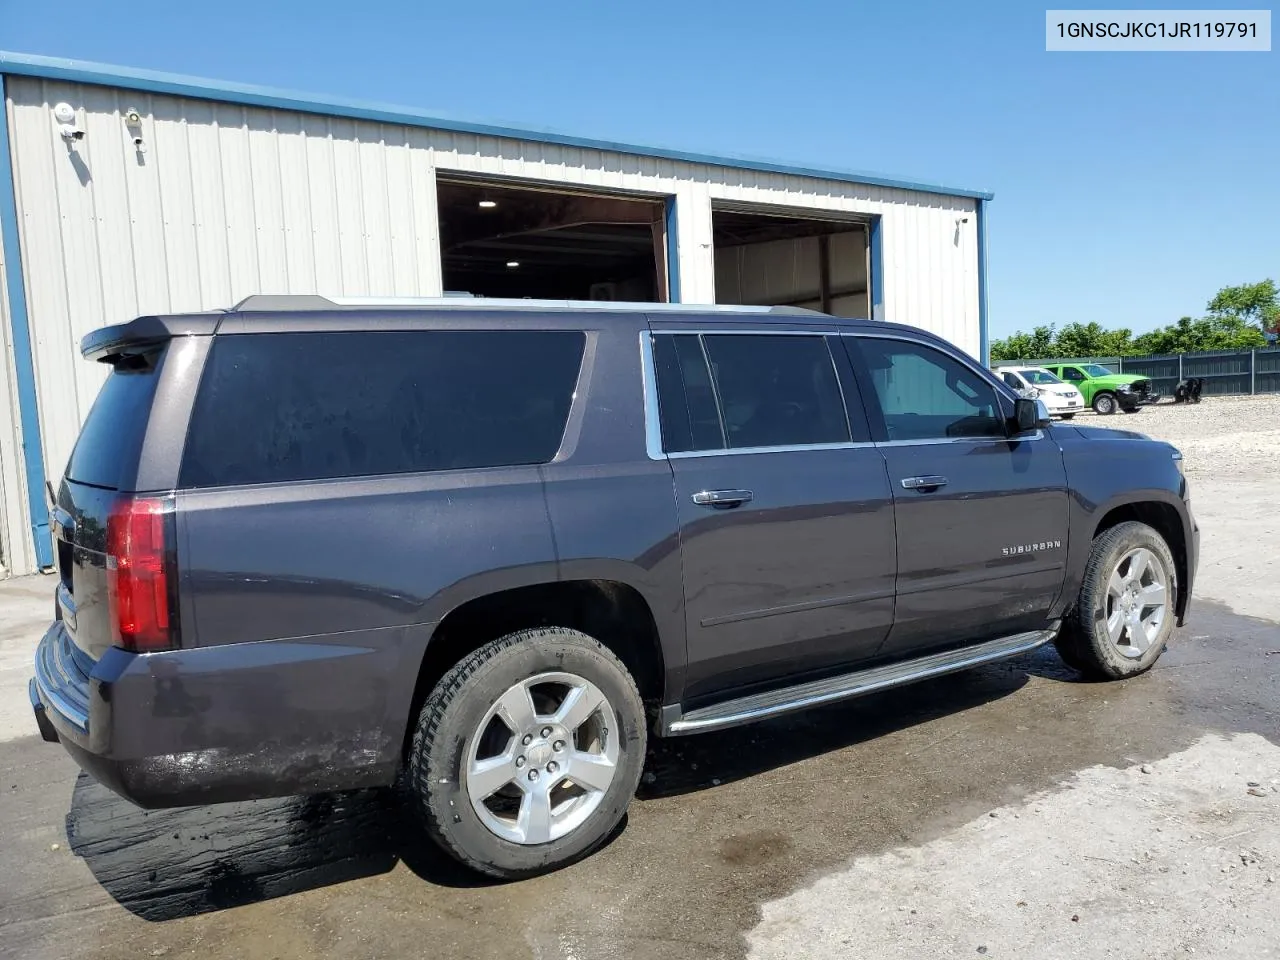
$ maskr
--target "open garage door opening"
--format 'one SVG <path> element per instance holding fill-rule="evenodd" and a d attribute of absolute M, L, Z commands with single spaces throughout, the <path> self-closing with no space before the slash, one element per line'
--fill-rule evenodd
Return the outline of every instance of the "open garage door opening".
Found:
<path fill-rule="evenodd" d="M 440 178 L 437 187 L 440 223 L 444 291 L 484 297 L 661 302 L 668 300 L 664 201 L 588 194 L 497 183 Z"/>
<path fill-rule="evenodd" d="M 743 209 L 716 209 L 712 211 L 717 303 L 805 307 L 848 318 L 870 318 L 867 224 L 863 221 L 814 218 L 810 216 L 764 213 Z"/>

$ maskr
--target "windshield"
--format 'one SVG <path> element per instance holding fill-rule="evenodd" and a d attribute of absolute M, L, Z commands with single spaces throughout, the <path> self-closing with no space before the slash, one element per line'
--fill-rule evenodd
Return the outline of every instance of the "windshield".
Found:
<path fill-rule="evenodd" d="M 1111 376 L 1113 372 L 1098 364 L 1087 364 L 1080 367 L 1091 378 Z"/>
<path fill-rule="evenodd" d="M 1029 382 L 1035 384 L 1058 384 L 1063 382 L 1060 379 L 1047 371 L 1043 370 L 1025 370 L 1021 372 L 1023 377 Z"/>

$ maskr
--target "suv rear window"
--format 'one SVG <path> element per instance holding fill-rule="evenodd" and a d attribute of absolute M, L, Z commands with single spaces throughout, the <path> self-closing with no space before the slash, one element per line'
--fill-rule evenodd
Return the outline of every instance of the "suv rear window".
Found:
<path fill-rule="evenodd" d="M 528 331 L 413 331 L 223 335 L 215 338 L 192 415 L 180 476 L 183 487 L 223 486 L 544 463 L 552 459 L 560 446 L 575 389 L 586 338 L 582 332 Z"/>
<path fill-rule="evenodd" d="M 124 358 L 115 365 L 102 386 L 82 427 L 65 472 L 67 479 L 99 487 L 118 489 L 130 479 L 137 466 L 159 377 L 157 368 L 162 352 Z"/>

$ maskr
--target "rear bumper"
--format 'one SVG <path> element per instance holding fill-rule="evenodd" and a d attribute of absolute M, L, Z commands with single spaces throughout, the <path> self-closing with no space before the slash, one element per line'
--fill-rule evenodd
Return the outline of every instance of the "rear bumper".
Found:
<path fill-rule="evenodd" d="M 46 740 L 57 739 L 87 774 L 142 807 L 166 807 L 388 785 L 393 782 L 399 767 L 409 701 L 421 649 L 402 695 L 395 680 L 406 673 L 400 658 L 411 653 L 391 636 L 385 646 L 356 646 L 364 634 L 240 644 L 138 655 L 112 647 L 86 676 L 70 652 L 71 641 L 61 622 L 53 622 L 40 643 L 29 691 L 37 725 Z M 408 628 L 372 632 L 401 635 Z"/>

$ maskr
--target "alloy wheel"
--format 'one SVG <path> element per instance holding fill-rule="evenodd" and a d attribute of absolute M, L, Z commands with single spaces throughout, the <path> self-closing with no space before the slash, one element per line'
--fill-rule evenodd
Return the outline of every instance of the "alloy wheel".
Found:
<path fill-rule="evenodd" d="M 1103 614 L 1109 639 L 1124 656 L 1135 660 L 1144 656 L 1158 637 L 1167 614 L 1170 596 L 1169 575 L 1162 560 L 1151 550 L 1139 547 L 1124 554 L 1109 579 L 1105 596 Z"/>
<path fill-rule="evenodd" d="M 619 749 L 617 724 L 609 700 L 595 684 L 573 673 L 545 672 L 513 684 L 493 704 L 470 737 L 464 756 L 463 783 L 474 812 L 491 832 L 512 842 L 524 845 L 547 843 L 565 836 L 588 819 L 603 800 L 617 772 Z"/>

